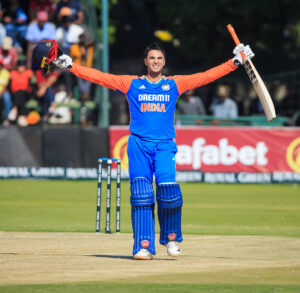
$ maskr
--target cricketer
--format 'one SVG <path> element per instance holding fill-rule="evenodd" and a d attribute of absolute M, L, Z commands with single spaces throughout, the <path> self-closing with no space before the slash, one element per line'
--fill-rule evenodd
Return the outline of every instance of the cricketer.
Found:
<path fill-rule="evenodd" d="M 166 246 L 168 255 L 172 257 L 177 257 L 182 253 L 178 244 L 183 240 L 181 228 L 181 219 L 183 199 L 179 184 L 176 183 L 175 174 L 175 157 L 177 150 L 175 139 L 174 115 L 177 99 L 184 93 L 212 82 L 235 70 L 239 65 L 245 63 L 241 54 L 243 52 L 246 57 L 252 58 L 254 54 L 250 47 L 239 44 L 233 51 L 234 57 L 226 62 L 209 70 L 191 75 L 163 76 L 162 73 L 166 60 L 164 51 L 156 42 L 145 48 L 144 61 L 148 73 L 144 76 L 116 75 L 102 72 L 98 70 L 73 63 L 71 58 L 64 54 L 52 60 L 55 65 L 63 70 L 68 70 L 76 76 L 90 81 L 113 90 L 123 93 L 127 98 L 129 104 L 131 121 L 130 122 L 128 146 L 129 171 L 131 195 L 130 200 L 132 208 L 131 212 L 134 241 L 133 250 L 133 258 L 137 260 L 151 260 L 156 253 L 155 246 L 155 232 L 154 217 L 155 197 L 152 182 L 155 176 L 157 210 L 160 228 L 160 244 Z M 36 45 L 41 47 L 37 52 L 43 50 L 43 45 Z"/>

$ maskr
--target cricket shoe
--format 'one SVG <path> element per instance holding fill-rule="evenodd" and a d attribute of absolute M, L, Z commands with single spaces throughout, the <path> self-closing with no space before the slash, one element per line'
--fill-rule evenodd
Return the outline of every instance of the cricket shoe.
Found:
<path fill-rule="evenodd" d="M 144 248 L 140 250 L 132 257 L 136 260 L 151 260 L 153 259 L 153 255 L 146 249 L 144 249 Z"/>
<path fill-rule="evenodd" d="M 167 252 L 169 256 L 174 257 L 178 257 L 181 253 L 181 251 L 176 241 L 169 241 L 166 246 L 167 248 Z"/>

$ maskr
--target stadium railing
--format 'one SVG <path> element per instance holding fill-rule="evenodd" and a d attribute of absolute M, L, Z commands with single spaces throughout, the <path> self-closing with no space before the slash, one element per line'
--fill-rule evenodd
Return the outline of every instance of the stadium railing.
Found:
<path fill-rule="evenodd" d="M 208 125 L 237 126 L 273 126 L 271 127 L 278 126 L 283 126 L 291 120 L 287 117 L 276 117 L 276 119 L 270 122 L 263 116 L 243 116 L 233 119 L 223 119 L 217 118 L 213 116 L 203 115 L 187 115 L 175 114 L 175 121 L 176 125 Z"/>

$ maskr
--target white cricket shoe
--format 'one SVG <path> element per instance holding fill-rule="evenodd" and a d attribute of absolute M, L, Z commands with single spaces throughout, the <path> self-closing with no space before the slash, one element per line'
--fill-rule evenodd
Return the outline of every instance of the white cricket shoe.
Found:
<path fill-rule="evenodd" d="M 167 252 L 169 256 L 174 257 L 178 257 L 181 253 L 181 251 L 176 241 L 169 241 L 166 246 L 167 248 Z"/>
<path fill-rule="evenodd" d="M 153 255 L 146 249 L 142 249 L 140 250 L 132 257 L 136 260 L 151 260 L 153 259 Z"/>

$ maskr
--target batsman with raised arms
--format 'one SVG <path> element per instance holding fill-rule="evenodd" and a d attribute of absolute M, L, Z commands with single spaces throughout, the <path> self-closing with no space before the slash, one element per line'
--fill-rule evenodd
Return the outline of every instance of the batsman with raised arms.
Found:
<path fill-rule="evenodd" d="M 235 57 L 218 66 L 204 72 L 189 75 L 163 76 L 162 71 L 166 62 L 164 50 L 155 42 L 145 49 L 144 62 L 147 69 L 147 75 L 142 76 L 120 75 L 105 73 L 95 69 L 85 67 L 72 62 L 71 58 L 64 54 L 60 55 L 55 41 L 43 41 L 37 45 L 33 53 L 33 58 L 39 66 L 52 70 L 56 68 L 63 70 L 68 70 L 77 76 L 113 90 L 119 91 L 127 97 L 130 109 L 130 134 L 128 142 L 128 150 L 130 185 L 131 195 L 130 200 L 132 208 L 131 212 L 134 241 L 133 250 L 133 258 L 137 260 L 151 260 L 156 253 L 155 246 L 155 229 L 154 218 L 155 196 L 152 184 L 153 174 L 155 175 L 157 209 L 160 228 L 160 244 L 167 246 L 167 253 L 172 257 L 178 257 L 181 253 L 178 243 L 182 242 L 181 220 L 183 200 L 181 190 L 175 179 L 175 156 L 177 152 L 177 147 L 174 139 L 176 135 L 175 133 L 174 120 L 176 101 L 184 93 L 212 82 L 234 71 L 238 66 L 244 62 L 241 53 L 251 59 L 254 55 L 249 46 L 239 45 L 233 50 Z"/>

